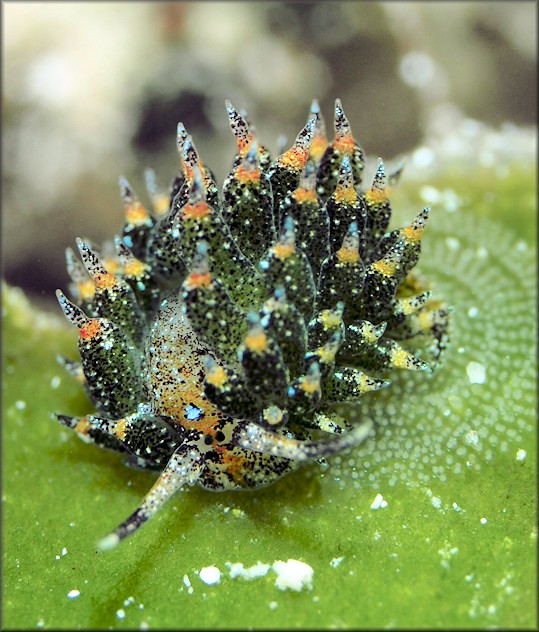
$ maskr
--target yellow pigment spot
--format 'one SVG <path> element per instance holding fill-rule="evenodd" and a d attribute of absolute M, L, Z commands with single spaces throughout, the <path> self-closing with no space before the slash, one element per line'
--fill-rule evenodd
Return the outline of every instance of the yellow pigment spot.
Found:
<path fill-rule="evenodd" d="M 226 372 L 222 366 L 218 366 L 213 369 L 206 375 L 206 379 L 208 383 L 219 388 L 223 387 L 223 386 L 227 381 L 228 377 Z"/>
<path fill-rule="evenodd" d="M 134 258 L 126 262 L 124 269 L 124 273 L 127 277 L 131 277 L 138 278 L 145 272 L 145 264 L 141 261 L 135 258 Z"/>
<path fill-rule="evenodd" d="M 82 327 L 79 331 L 80 338 L 85 340 L 90 339 L 96 336 L 100 333 L 101 329 L 101 325 L 98 319 L 91 319 L 87 324 Z"/>
<path fill-rule="evenodd" d="M 317 354 L 321 362 L 328 364 L 334 361 L 336 353 L 336 347 L 334 346 L 328 348 L 324 346 L 317 349 Z"/>
<path fill-rule="evenodd" d="M 318 392 L 320 389 L 320 383 L 319 379 L 314 380 L 307 378 L 303 378 L 300 383 L 299 386 L 304 392 L 310 394 Z"/>
<path fill-rule="evenodd" d="M 365 199 L 367 203 L 375 205 L 382 204 L 386 202 L 388 198 L 387 191 L 386 189 L 372 188 L 365 193 Z"/>
<path fill-rule="evenodd" d="M 292 195 L 296 202 L 300 204 L 305 203 L 309 203 L 316 202 L 316 190 L 309 190 L 301 187 L 296 189 Z"/>
<path fill-rule="evenodd" d="M 266 422 L 271 425 L 275 425 L 280 424 L 283 419 L 284 415 L 283 411 L 276 406 L 271 406 L 263 411 L 263 417 Z"/>
<path fill-rule="evenodd" d="M 168 196 L 164 195 L 159 195 L 153 202 L 153 206 L 156 214 L 161 216 L 167 213 L 169 209 L 169 200 Z"/>
<path fill-rule="evenodd" d="M 192 273 L 186 278 L 186 283 L 189 289 L 208 287 L 211 283 L 212 277 L 210 272 L 205 272 L 203 273 Z"/>
<path fill-rule="evenodd" d="M 362 373 L 359 379 L 359 388 L 361 395 L 378 389 L 378 383 L 367 375 Z"/>
<path fill-rule="evenodd" d="M 278 164 L 281 166 L 293 171 L 301 171 L 304 167 L 308 158 L 308 150 L 302 147 L 293 147 L 278 158 Z"/>
<path fill-rule="evenodd" d="M 379 339 L 379 336 L 374 332 L 376 331 L 374 326 L 370 324 L 367 324 L 362 333 L 364 338 L 368 343 L 373 344 Z"/>
<path fill-rule="evenodd" d="M 187 204 L 182 208 L 181 212 L 182 218 L 202 218 L 210 214 L 211 211 L 206 202 L 200 202 L 196 204 Z"/>
<path fill-rule="evenodd" d="M 334 312 L 330 310 L 323 310 L 320 315 L 320 319 L 323 326 L 325 330 L 337 328 L 342 320 L 341 316 Z"/>
<path fill-rule="evenodd" d="M 351 154 L 355 150 L 356 146 L 356 142 L 353 136 L 348 132 L 343 134 L 336 137 L 332 145 L 334 150 L 343 154 Z"/>
<path fill-rule="evenodd" d="M 408 368 L 412 365 L 411 360 L 412 354 L 402 348 L 393 348 L 391 355 L 392 365 L 397 368 L 404 369 Z"/>
<path fill-rule="evenodd" d="M 125 210 L 126 219 L 128 223 L 136 225 L 144 224 L 148 221 L 149 217 L 148 213 L 144 207 L 139 203 L 135 203 L 135 204 L 128 206 Z"/>
<path fill-rule="evenodd" d="M 77 289 L 79 293 L 80 298 L 84 301 L 91 301 L 95 293 L 95 286 L 92 280 L 88 279 L 88 280 L 77 284 Z"/>
<path fill-rule="evenodd" d="M 268 349 L 268 343 L 266 334 L 262 331 L 258 331 L 254 333 L 250 333 L 246 336 L 245 343 L 246 347 L 251 351 L 258 353 L 262 353 Z"/>
<path fill-rule="evenodd" d="M 75 431 L 76 432 L 80 434 L 87 435 L 90 429 L 90 425 L 87 417 L 84 417 L 79 420 L 74 429 Z"/>
<path fill-rule="evenodd" d="M 335 201 L 340 204 L 344 204 L 352 206 L 356 204 L 358 200 L 358 196 L 353 186 L 345 185 L 338 185 L 335 190 L 332 196 Z"/>
<path fill-rule="evenodd" d="M 114 431 L 114 435 L 120 440 L 124 440 L 126 435 L 126 430 L 127 422 L 125 419 L 121 419 L 116 421 L 116 427 Z"/>
<path fill-rule="evenodd" d="M 235 175 L 238 181 L 242 184 L 248 184 L 246 183 L 254 184 L 258 184 L 260 181 L 260 169 L 248 169 L 241 165 L 236 168 Z"/>
<path fill-rule="evenodd" d="M 434 319 L 433 316 L 433 312 L 429 309 L 417 313 L 417 317 L 420 328 L 423 331 L 427 331 L 432 327 Z"/>
<path fill-rule="evenodd" d="M 351 248 L 343 246 L 338 250 L 336 254 L 339 261 L 344 264 L 355 263 L 359 262 L 359 253 L 357 248 Z"/>
<path fill-rule="evenodd" d="M 402 233 L 405 238 L 410 242 L 416 242 L 420 241 L 424 230 L 424 226 L 422 225 L 418 227 L 409 226 L 402 229 Z"/>
<path fill-rule="evenodd" d="M 118 260 L 112 257 L 108 257 L 104 259 L 103 258 L 102 263 L 103 267 L 111 274 L 117 274 L 121 272 L 121 266 Z"/>
<path fill-rule="evenodd" d="M 278 243 L 271 249 L 273 254 L 279 259 L 282 260 L 286 259 L 293 255 L 295 251 L 295 244 L 288 244 Z"/>
<path fill-rule="evenodd" d="M 392 261 L 388 261 L 387 259 L 382 259 L 372 263 L 370 267 L 375 271 L 381 274 L 386 277 L 391 277 L 395 274 L 396 268 L 396 263 Z"/>

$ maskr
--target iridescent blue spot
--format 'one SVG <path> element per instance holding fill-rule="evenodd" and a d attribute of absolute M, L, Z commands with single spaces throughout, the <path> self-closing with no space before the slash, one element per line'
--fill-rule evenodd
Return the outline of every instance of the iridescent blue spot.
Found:
<path fill-rule="evenodd" d="M 127 247 L 132 248 L 133 246 L 133 242 L 131 237 L 129 236 L 124 236 L 123 239 L 123 241 Z"/>
<path fill-rule="evenodd" d="M 185 409 L 186 419 L 190 421 L 195 421 L 199 419 L 203 416 L 203 410 L 196 406 L 192 404 L 188 404 Z"/>

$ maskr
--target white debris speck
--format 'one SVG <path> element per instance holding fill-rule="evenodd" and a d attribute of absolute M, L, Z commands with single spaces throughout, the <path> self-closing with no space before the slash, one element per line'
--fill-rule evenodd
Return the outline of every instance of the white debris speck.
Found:
<path fill-rule="evenodd" d="M 441 508 L 442 504 L 442 503 L 441 499 L 435 496 L 432 496 L 431 501 L 432 505 L 437 509 Z"/>
<path fill-rule="evenodd" d="M 457 512 L 460 512 L 461 510 L 460 506 L 455 502 L 453 502 L 452 505 L 453 509 Z"/>
<path fill-rule="evenodd" d="M 125 610 L 123 609 L 118 609 L 116 612 L 116 617 L 121 620 L 125 618 Z"/>
<path fill-rule="evenodd" d="M 269 604 L 269 608 L 272 610 L 274 610 L 278 607 L 278 603 L 275 601 L 271 601 Z"/>
<path fill-rule="evenodd" d="M 477 307 L 470 307 L 467 312 L 469 317 L 472 318 L 476 318 L 479 313 L 479 311 Z"/>
<path fill-rule="evenodd" d="M 522 461 L 526 458 L 527 454 L 526 450 L 522 449 L 519 449 L 516 454 L 516 460 L 518 461 Z"/>
<path fill-rule="evenodd" d="M 486 370 L 485 366 L 475 361 L 472 361 L 467 364 L 466 370 L 470 383 L 475 384 L 482 384 L 486 382 Z"/>
<path fill-rule="evenodd" d="M 277 574 L 275 586 L 281 590 L 289 589 L 299 591 L 305 588 L 312 590 L 314 570 L 307 564 L 298 560 L 288 558 L 287 562 L 279 560 L 274 562 L 272 568 Z"/>
<path fill-rule="evenodd" d="M 189 588 L 191 585 L 190 579 L 189 579 L 188 575 L 185 574 L 183 578 L 183 582 L 186 587 Z"/>
<path fill-rule="evenodd" d="M 18 410 L 22 410 L 26 408 L 26 402 L 22 400 L 19 400 L 15 402 L 15 406 Z"/>
<path fill-rule="evenodd" d="M 71 599 L 75 599 L 79 597 L 80 595 L 80 591 L 76 589 L 72 589 L 67 595 L 68 598 Z"/>
<path fill-rule="evenodd" d="M 56 389 L 60 386 L 61 382 L 61 380 L 59 376 L 54 376 L 51 380 L 51 388 Z"/>
<path fill-rule="evenodd" d="M 487 524 L 487 522 L 488 522 L 486 518 L 482 517 L 480 520 L 481 524 Z"/>
<path fill-rule="evenodd" d="M 135 599 L 133 596 L 131 596 L 124 600 L 123 605 L 126 607 L 134 603 Z"/>
<path fill-rule="evenodd" d="M 371 509 L 375 509 L 384 508 L 388 505 L 387 501 L 383 498 L 382 494 L 378 493 L 370 506 Z"/>
<path fill-rule="evenodd" d="M 212 585 L 216 584 L 220 582 L 221 572 L 217 567 L 213 566 L 203 567 L 200 571 L 199 576 L 202 581 L 208 585 Z"/>
<path fill-rule="evenodd" d="M 330 562 L 330 567 L 331 565 L 334 569 L 335 568 L 341 564 L 341 563 L 345 558 L 345 556 L 341 556 L 343 557 L 339 557 L 333 558 Z"/>
<path fill-rule="evenodd" d="M 149 624 L 146 622 L 144 621 L 140 623 L 139 629 L 142 630 L 149 630 L 150 628 Z"/>
<path fill-rule="evenodd" d="M 41 617 L 36 623 L 36 627 L 41 628 L 43 628 L 45 624 L 44 620 Z"/>
<path fill-rule="evenodd" d="M 68 552 L 66 547 L 63 547 L 62 552 L 61 550 L 61 555 L 62 557 L 66 555 L 67 555 Z"/>

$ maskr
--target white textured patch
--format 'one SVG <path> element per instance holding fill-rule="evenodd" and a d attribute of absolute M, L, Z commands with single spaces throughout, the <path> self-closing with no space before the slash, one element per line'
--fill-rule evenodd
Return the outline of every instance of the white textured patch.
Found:
<path fill-rule="evenodd" d="M 467 364 L 466 370 L 470 383 L 475 384 L 482 384 L 486 382 L 486 370 L 485 366 L 475 361 L 472 361 Z"/>
<path fill-rule="evenodd" d="M 248 568 L 244 568 L 243 563 L 226 563 L 230 570 L 230 577 L 233 578 L 240 577 L 249 580 L 265 576 L 272 566 L 267 564 L 260 562 Z"/>
<path fill-rule="evenodd" d="M 300 591 L 304 588 L 312 590 L 314 570 L 307 564 L 298 560 L 288 558 L 287 562 L 278 560 L 272 565 L 273 570 L 278 574 L 274 585 L 281 590 L 291 590 Z"/>
<path fill-rule="evenodd" d="M 68 598 L 71 599 L 75 599 L 79 597 L 80 595 L 80 591 L 76 589 L 72 589 L 67 595 Z"/>
<path fill-rule="evenodd" d="M 199 571 L 199 576 L 202 581 L 208 585 L 212 585 L 216 584 L 220 582 L 221 572 L 217 567 L 213 566 L 204 567 Z"/>

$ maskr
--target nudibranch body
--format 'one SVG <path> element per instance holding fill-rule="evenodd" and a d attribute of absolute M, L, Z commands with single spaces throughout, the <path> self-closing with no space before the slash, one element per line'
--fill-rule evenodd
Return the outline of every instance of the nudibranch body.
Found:
<path fill-rule="evenodd" d="M 251 124 L 227 101 L 228 115 L 238 150 L 221 195 L 211 172 L 202 162 L 183 124 L 178 124 L 177 143 L 182 165 L 167 194 L 159 188 L 152 170 L 145 172 L 152 212 L 147 211 L 124 178 L 119 179 L 126 221 L 109 254 L 77 239 L 81 262 L 69 248 L 66 256 L 73 302 L 58 290 L 57 295 L 66 317 L 78 328 L 80 362 L 61 357 L 64 367 L 83 385 L 98 412 L 83 417 L 57 416 L 84 440 L 125 454 L 129 464 L 162 472 L 135 512 L 99 544 L 108 549 L 140 527 L 182 486 L 197 484 L 211 490 L 252 489 L 267 485 L 301 465 L 362 443 L 372 430 L 368 421 L 354 428 L 333 411 L 336 404 L 353 401 L 390 384 L 384 375 L 391 369 L 430 370 L 429 365 L 396 341 L 428 336 L 432 342 L 427 350 L 435 362 L 446 344 L 448 310 L 412 271 L 419 257 L 421 239 L 428 216 L 427 207 L 407 227 L 388 231 L 391 213 L 387 181 L 397 180 L 397 172 L 387 178 L 381 160 L 370 189 L 360 189 L 364 157 L 338 99 L 335 108 L 335 140 L 329 143 L 318 104 L 313 102 L 308 121 L 290 149 L 274 160 L 256 138 Z M 321 431 L 334 435 L 325 441 L 312 437 Z"/>

